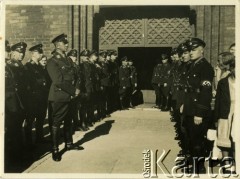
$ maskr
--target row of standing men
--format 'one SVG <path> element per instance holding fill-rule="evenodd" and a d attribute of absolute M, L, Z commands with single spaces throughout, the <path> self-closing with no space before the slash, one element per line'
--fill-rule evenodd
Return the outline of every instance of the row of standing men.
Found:
<path fill-rule="evenodd" d="M 35 143 L 43 143 L 48 142 L 44 136 L 44 132 L 43 128 L 46 115 L 48 116 L 49 130 L 52 143 L 52 157 L 54 161 L 60 161 L 61 157 L 58 147 L 59 146 L 60 126 L 63 124 L 64 137 L 66 150 L 78 150 L 82 147 L 73 145 L 72 135 L 74 131 L 86 131 L 96 123 L 106 117 L 110 117 L 111 113 L 119 109 L 123 110 L 132 107 L 131 100 L 132 93 L 137 87 L 137 73 L 132 61 L 124 57 L 120 68 L 117 62 L 117 52 L 113 50 L 109 51 L 102 51 L 98 53 L 94 50 L 90 51 L 85 49 L 78 55 L 77 50 L 73 49 L 67 52 L 68 46 L 67 35 L 62 34 L 51 40 L 56 49 L 52 52 L 52 56 L 48 61 L 43 52 L 43 44 L 38 44 L 28 49 L 31 53 L 31 58 L 24 66 L 22 62 L 24 58 L 27 45 L 24 41 L 11 46 L 6 40 L 5 75 L 6 86 L 5 95 L 5 157 L 5 161 L 8 162 L 21 156 L 23 150 L 32 151 L 36 147 Z M 34 142 L 32 128 L 36 119 L 36 141 Z M 24 131 L 26 147 L 23 147 L 22 126 L 24 126 Z"/>
<path fill-rule="evenodd" d="M 191 38 L 172 50 L 170 60 L 166 54 L 162 54 L 160 59 L 154 69 L 152 77 L 152 83 L 156 96 L 156 106 L 153 107 L 164 111 L 170 111 L 171 116 L 171 120 L 175 122 L 176 135 L 175 139 L 180 140 L 179 143 L 181 149 L 178 155 L 186 159 L 179 163 L 179 166 L 186 167 L 188 173 L 206 173 L 204 162 L 199 162 L 200 158 L 208 157 L 213 148 L 213 144 L 206 141 L 208 129 L 216 129 L 219 123 L 220 118 L 224 118 L 226 122 L 227 111 L 230 110 L 230 99 L 226 98 L 228 92 L 226 88 L 222 89 L 218 89 L 217 94 L 216 93 L 218 80 L 214 79 L 214 70 L 210 63 L 204 58 L 204 54 L 205 42 L 198 38 Z M 222 61 L 220 66 L 225 66 L 221 73 L 228 72 L 227 78 L 235 79 L 235 58 L 233 54 L 229 52 L 225 52 L 220 55 L 222 60 L 218 59 L 218 63 Z M 225 152 L 230 150 L 229 147 L 233 150 L 234 142 L 230 139 L 231 142 L 226 142 L 226 140 L 218 139 L 218 146 Z M 224 133 L 230 133 L 228 132 L 217 128 L 219 137 Z M 234 105 L 231 101 L 231 110 L 232 110 Z M 226 149 L 226 143 L 232 143 L 233 145 L 229 144 Z M 215 98 L 216 95 L 216 104 L 214 104 Z M 225 174 L 228 169 L 224 169 Z"/>

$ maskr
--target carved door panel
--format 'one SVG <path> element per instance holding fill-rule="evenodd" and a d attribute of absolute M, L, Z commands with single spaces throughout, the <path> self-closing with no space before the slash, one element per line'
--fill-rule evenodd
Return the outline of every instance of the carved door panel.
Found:
<path fill-rule="evenodd" d="M 106 20 L 104 27 L 100 28 L 99 37 L 99 49 L 103 50 L 112 49 L 116 49 L 116 51 L 118 47 L 173 47 L 177 45 L 192 36 L 192 32 L 191 27 L 189 23 L 189 18 L 163 18 L 159 19 L 150 19 L 118 20 Z"/>
<path fill-rule="evenodd" d="M 146 19 L 145 22 L 145 30 L 146 28 L 145 35 L 146 39 L 145 42 L 145 46 L 148 47 L 173 47 L 180 44 L 182 42 L 192 36 L 192 32 L 191 27 L 189 23 L 189 19 L 187 18 L 162 18 L 160 19 Z"/>
<path fill-rule="evenodd" d="M 119 47 L 140 47 L 144 46 L 144 36 L 143 38 L 144 30 L 144 23 L 143 19 L 135 19 L 133 20 L 106 20 L 105 22 L 105 26 L 101 28 L 100 27 L 99 38 L 99 49 L 116 49 Z"/>

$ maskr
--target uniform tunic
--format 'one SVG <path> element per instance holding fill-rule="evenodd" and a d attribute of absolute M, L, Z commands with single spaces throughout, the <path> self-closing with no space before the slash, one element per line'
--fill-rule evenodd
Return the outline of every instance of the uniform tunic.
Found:
<path fill-rule="evenodd" d="M 59 127 L 62 121 L 64 120 L 65 122 L 66 132 L 67 130 L 68 134 L 71 127 L 71 120 L 66 118 L 67 115 L 69 111 L 69 103 L 71 99 L 71 96 L 75 96 L 76 86 L 75 88 L 74 81 L 74 71 L 72 67 L 72 65 L 67 59 L 65 55 L 60 53 L 61 52 L 56 51 L 53 55 L 51 59 L 49 59 L 47 66 L 47 70 L 52 81 L 51 87 L 50 88 L 48 100 L 53 102 L 52 103 L 52 113 L 53 127 Z M 70 141 L 70 136 L 69 139 Z"/>
<path fill-rule="evenodd" d="M 212 67 L 209 63 L 205 58 L 202 58 L 197 60 L 192 63 L 189 70 L 187 74 L 187 82 L 186 80 L 187 85 L 185 89 L 183 114 L 185 117 L 184 121 L 189 138 L 190 144 L 190 148 L 189 149 L 193 157 L 194 156 L 205 156 L 205 140 L 204 136 L 205 136 L 207 131 L 211 114 L 211 107 L 210 105 L 212 97 L 212 83 L 214 75 L 214 71 Z M 202 123 L 197 126 L 194 122 L 194 117 L 196 116 L 202 118 Z"/>

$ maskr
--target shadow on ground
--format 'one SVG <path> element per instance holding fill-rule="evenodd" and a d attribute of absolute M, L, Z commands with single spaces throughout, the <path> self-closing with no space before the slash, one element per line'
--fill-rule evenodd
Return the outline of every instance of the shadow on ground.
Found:
<path fill-rule="evenodd" d="M 48 125 L 45 125 L 44 130 L 44 135 L 46 136 L 45 138 L 50 142 L 41 144 L 36 144 L 34 149 L 28 151 L 26 147 L 23 148 L 23 151 L 16 154 L 12 154 L 14 155 L 14 159 L 13 160 L 9 160 L 5 158 L 4 167 L 5 174 L 6 173 L 21 173 L 27 169 L 35 162 L 43 158 L 47 155 L 51 153 L 51 139 L 49 133 L 49 129 Z M 95 129 L 89 132 L 85 133 L 85 134 L 82 139 L 81 139 L 74 144 L 74 145 L 79 146 L 100 136 L 109 134 L 109 132 L 114 122 L 114 120 L 108 120 L 98 126 L 95 127 Z M 61 145 L 64 141 L 63 132 L 63 128 L 62 130 L 59 144 Z M 67 151 L 63 150 L 62 150 L 60 151 L 62 155 Z M 35 130 L 33 133 L 33 139 L 35 136 Z M 48 124 L 47 119 L 44 124 Z M 81 151 L 84 148 L 80 148 Z"/>

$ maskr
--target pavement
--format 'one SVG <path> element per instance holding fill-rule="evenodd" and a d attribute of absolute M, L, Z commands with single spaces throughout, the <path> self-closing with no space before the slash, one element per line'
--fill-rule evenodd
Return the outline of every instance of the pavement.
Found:
<path fill-rule="evenodd" d="M 113 112 L 111 116 L 97 123 L 89 131 L 83 132 L 77 132 L 73 135 L 74 143 L 84 148 L 83 150 L 75 151 L 68 151 L 63 154 L 61 162 L 54 162 L 49 151 L 45 150 L 41 154 L 42 156 L 38 159 L 30 164 L 23 172 L 25 174 L 43 174 L 52 174 L 61 178 L 62 174 L 70 174 L 73 178 L 75 173 L 78 176 L 91 177 L 96 174 L 99 174 L 99 177 L 107 178 L 110 176 L 131 176 L 131 178 L 142 177 L 144 165 L 143 156 L 143 150 L 152 150 L 153 154 L 158 149 L 158 158 L 164 149 L 166 152 L 170 151 L 164 160 L 164 165 L 171 170 L 174 166 L 174 161 L 179 150 L 178 141 L 174 140 L 175 134 L 174 127 L 174 123 L 170 121 L 170 117 L 169 112 L 161 112 L 160 110 L 152 108 L 152 104 L 146 104 L 138 106 L 134 109 Z M 64 142 L 60 146 L 60 150 L 64 148 Z"/>

